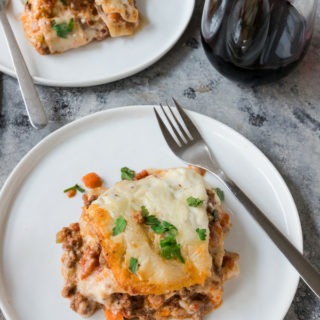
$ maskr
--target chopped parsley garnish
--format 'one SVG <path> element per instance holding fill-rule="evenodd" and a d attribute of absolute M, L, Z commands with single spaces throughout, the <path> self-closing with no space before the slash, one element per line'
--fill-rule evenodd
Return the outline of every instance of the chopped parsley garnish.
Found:
<path fill-rule="evenodd" d="M 128 168 L 129 167 L 124 167 L 122 168 L 121 169 L 121 179 L 124 180 L 133 180 L 135 175 L 135 171 Z"/>
<path fill-rule="evenodd" d="M 185 262 L 181 254 L 181 248 L 180 244 L 177 243 L 175 236 L 171 235 L 169 235 L 164 238 L 165 239 L 160 240 L 161 255 L 166 259 L 169 260 L 175 258 L 177 258 L 180 262 L 184 263 Z"/>
<path fill-rule="evenodd" d="M 134 274 L 136 274 L 138 269 L 138 260 L 136 258 L 132 257 L 131 256 L 129 266 L 129 270 Z"/>
<path fill-rule="evenodd" d="M 206 238 L 206 229 L 203 229 L 197 228 L 196 231 L 198 235 L 200 240 L 204 241 Z"/>
<path fill-rule="evenodd" d="M 82 193 L 86 191 L 85 190 L 77 184 L 75 184 L 75 185 L 64 190 L 64 193 L 66 193 L 72 190 L 74 190 L 78 191 Z"/>
<path fill-rule="evenodd" d="M 219 214 L 217 210 L 213 210 L 212 212 L 213 218 L 215 222 L 219 220 Z"/>
<path fill-rule="evenodd" d="M 68 23 L 64 22 L 59 24 L 58 25 L 54 19 L 52 22 L 52 27 L 55 31 L 58 37 L 63 38 L 67 38 L 67 35 L 73 31 L 74 27 L 74 20 L 72 17 Z"/>
<path fill-rule="evenodd" d="M 214 189 L 217 195 L 221 201 L 224 201 L 224 193 L 220 188 L 216 188 Z"/>
<path fill-rule="evenodd" d="M 197 207 L 203 204 L 204 200 L 203 200 L 190 196 L 191 197 L 187 198 L 187 202 L 190 207 Z"/>
<path fill-rule="evenodd" d="M 153 226 L 157 226 L 157 225 L 161 224 L 161 222 L 156 216 L 152 215 L 147 215 L 149 216 L 144 217 L 144 222 L 147 226 L 148 225 L 152 227 Z"/>
<path fill-rule="evenodd" d="M 166 232 L 169 232 L 170 234 L 175 236 L 177 232 L 177 228 L 173 225 L 170 223 L 166 221 L 160 221 L 156 216 L 152 215 L 150 215 L 148 209 L 144 206 L 142 206 L 141 209 L 142 216 L 145 224 L 150 226 L 153 231 L 158 234 L 162 234 Z"/>
<path fill-rule="evenodd" d="M 127 223 L 127 221 L 122 217 L 118 217 L 120 218 L 117 218 L 115 222 L 115 226 L 112 231 L 112 235 L 115 236 L 121 233 L 125 230 Z"/>
<path fill-rule="evenodd" d="M 145 218 L 149 216 L 149 212 L 147 208 L 145 206 L 141 206 L 141 209 L 142 217 Z"/>
<path fill-rule="evenodd" d="M 151 226 L 152 230 L 156 233 L 158 234 L 162 234 L 166 232 L 169 232 L 170 235 L 175 236 L 176 236 L 177 232 L 177 228 L 173 225 L 170 223 L 166 221 L 162 221 L 161 223 L 159 220 L 159 223 L 155 225 Z"/>
<path fill-rule="evenodd" d="M 172 224 L 166 221 L 160 221 L 155 215 L 150 215 L 148 209 L 144 206 L 142 206 L 141 209 L 142 216 L 145 224 L 150 226 L 155 233 L 160 235 L 164 234 L 166 236 L 160 240 L 161 255 L 166 259 L 171 259 L 176 258 L 184 264 L 184 260 L 181 254 L 181 249 L 180 244 L 178 244 L 176 240 L 176 236 L 178 231 L 176 227 Z"/>

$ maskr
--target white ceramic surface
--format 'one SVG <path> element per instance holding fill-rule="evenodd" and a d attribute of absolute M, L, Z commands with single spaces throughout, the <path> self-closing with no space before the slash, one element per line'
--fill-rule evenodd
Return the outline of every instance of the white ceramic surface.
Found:
<path fill-rule="evenodd" d="M 182 34 L 189 22 L 194 8 L 195 0 L 137 0 L 137 4 L 143 17 L 143 24 L 141 30 L 132 36 L 106 40 L 92 43 L 87 46 L 61 54 L 42 56 L 30 45 L 25 37 L 19 18 L 24 9 L 20 0 L 11 0 L 11 4 L 8 9 L 8 17 L 30 71 L 36 82 L 46 85 L 55 86 L 85 86 L 101 84 L 121 79 L 140 71 L 154 63 L 170 50 Z M 0 70 L 11 75 L 15 75 L 2 29 L 0 27 Z"/>
<path fill-rule="evenodd" d="M 55 234 L 64 226 L 79 219 L 82 203 L 80 194 L 69 200 L 62 191 L 68 186 L 81 182 L 81 178 L 86 172 L 94 171 L 101 175 L 108 186 L 120 179 L 120 167 L 127 166 L 138 171 L 144 168 L 157 167 L 165 168 L 183 165 L 169 150 L 160 132 L 151 106 L 132 106 L 113 109 L 94 114 L 72 123 L 58 130 L 47 137 L 26 155 L 9 177 L 0 194 L 0 304 L 8 320 L 51 320 L 62 319 L 75 320 L 81 318 L 70 310 L 67 300 L 59 296 L 63 283 L 60 273 L 60 258 L 62 251 L 60 245 L 55 244 Z M 241 274 L 239 278 L 232 280 L 225 285 L 224 302 L 222 306 L 207 318 L 218 320 L 279 320 L 283 318 L 292 300 L 299 279 L 298 275 L 232 195 L 226 192 L 226 206 L 230 208 L 233 227 L 226 241 L 226 248 L 240 253 L 240 262 Z M 281 176 L 265 156 L 252 144 L 242 136 L 228 127 L 208 117 L 192 112 L 193 119 L 200 125 L 204 136 L 228 174 L 241 186 L 298 248 L 302 251 L 302 240 L 300 223 L 296 208 L 290 193 Z M 223 189 L 216 179 L 207 175 L 208 182 Z M 102 312 L 98 312 L 91 318 L 95 320 L 104 320 Z"/>

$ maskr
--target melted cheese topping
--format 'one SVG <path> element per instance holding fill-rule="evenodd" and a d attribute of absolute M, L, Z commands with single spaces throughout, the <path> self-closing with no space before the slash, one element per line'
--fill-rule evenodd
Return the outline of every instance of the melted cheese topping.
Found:
<path fill-rule="evenodd" d="M 131 294 L 162 294 L 176 290 L 196 284 L 202 285 L 207 277 L 211 275 L 211 258 L 208 248 L 208 242 L 209 234 L 206 208 L 207 198 L 206 186 L 202 176 L 191 169 L 183 168 L 177 168 L 164 171 L 159 171 L 143 179 L 136 181 L 121 181 L 101 195 L 83 214 L 81 220 L 81 232 L 87 244 L 91 241 L 99 241 L 108 267 L 96 271 L 84 280 L 79 278 L 78 289 L 103 304 L 110 293 L 123 292 Z M 143 223 L 138 223 L 134 218 L 134 213 L 141 211 L 141 206 L 145 206 L 148 210 L 150 215 L 155 215 L 160 221 L 164 220 L 174 225 L 178 231 L 176 239 L 181 246 L 181 253 L 186 263 L 183 263 L 176 259 L 168 260 L 161 256 L 160 241 L 164 236 L 156 234 L 151 228 Z M 115 236 L 111 234 L 118 217 L 126 218 L 127 224 L 125 231 Z M 205 201 L 199 207 L 190 207 L 187 202 L 187 198 L 191 196 Z M 136 275 L 129 271 L 129 262 L 132 257 L 137 258 L 139 265 Z M 207 238 L 201 241 L 196 231 L 197 228 L 206 230 Z"/>

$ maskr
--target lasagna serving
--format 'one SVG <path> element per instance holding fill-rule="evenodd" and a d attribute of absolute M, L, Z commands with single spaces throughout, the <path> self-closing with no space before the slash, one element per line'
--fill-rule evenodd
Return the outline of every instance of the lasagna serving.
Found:
<path fill-rule="evenodd" d="M 238 262 L 239 256 L 224 249 L 224 238 L 230 228 L 230 217 L 222 208 L 223 191 L 208 186 L 199 171 L 191 168 L 176 168 L 164 170 L 145 170 L 138 174 L 124 167 L 122 180 L 109 189 L 97 188 L 84 195 L 84 205 L 80 221 L 62 229 L 57 235 L 57 242 L 62 244 L 64 252 L 62 258 L 62 273 L 65 280 L 62 296 L 70 299 L 70 307 L 84 317 L 92 315 L 97 309 L 103 309 L 107 320 L 136 319 L 202 319 L 204 315 L 222 304 L 223 282 L 239 274 Z"/>
<path fill-rule="evenodd" d="M 27 0 L 25 6 L 25 10 L 21 18 L 26 37 L 40 54 L 48 54 L 59 53 L 85 45 L 94 40 L 101 40 L 110 37 L 115 37 L 132 35 L 138 26 L 139 20 L 139 14 L 135 4 L 134 0 Z"/>

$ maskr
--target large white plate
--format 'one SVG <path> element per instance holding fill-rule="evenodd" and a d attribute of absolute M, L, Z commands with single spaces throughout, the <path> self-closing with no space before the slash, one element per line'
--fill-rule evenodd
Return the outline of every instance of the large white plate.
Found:
<path fill-rule="evenodd" d="M 168 148 L 159 130 L 151 106 L 139 106 L 114 109 L 94 114 L 68 125 L 53 133 L 36 146 L 19 164 L 6 182 L 0 195 L 0 299 L 5 314 L 8 320 L 32 320 L 81 319 L 68 307 L 68 301 L 59 295 L 64 282 L 60 273 L 60 245 L 55 244 L 55 233 L 64 226 L 79 219 L 82 201 L 80 195 L 69 200 L 61 190 L 79 181 L 86 172 L 95 171 L 103 177 L 107 185 L 111 185 L 120 179 L 120 167 L 127 166 L 136 170 L 153 167 L 162 168 L 178 166 L 184 164 L 174 156 Z M 226 243 L 226 248 L 240 253 L 241 276 L 225 285 L 224 304 L 208 319 L 267 320 L 279 320 L 283 318 L 291 302 L 298 283 L 298 275 L 254 222 L 248 214 L 234 199 L 231 194 L 226 193 L 226 205 L 231 209 L 233 226 Z M 302 251 L 302 242 L 300 222 L 295 205 L 288 189 L 278 172 L 263 154 L 246 139 L 228 127 L 212 119 L 196 113 L 191 113 L 196 122 L 200 125 L 206 139 L 229 175 L 247 192 L 298 248 Z M 208 175 L 207 178 L 211 184 L 224 188 L 216 180 Z M 103 314 L 99 311 L 92 319 L 103 320 Z"/>
<path fill-rule="evenodd" d="M 117 80 L 131 75 L 142 70 L 158 60 L 175 44 L 185 29 L 191 17 L 194 8 L 195 0 L 137 0 L 137 4 L 143 17 L 143 24 L 141 30 L 132 36 L 95 42 L 87 46 L 58 55 L 42 56 L 38 54 L 25 37 L 19 18 L 24 9 L 20 0 L 11 0 L 12 4 L 8 9 L 8 16 L 21 49 L 30 71 L 36 82 L 46 85 L 55 86 L 85 86 L 101 84 Z M 14 76 L 13 68 L 3 32 L 0 27 L 0 70 Z"/>

